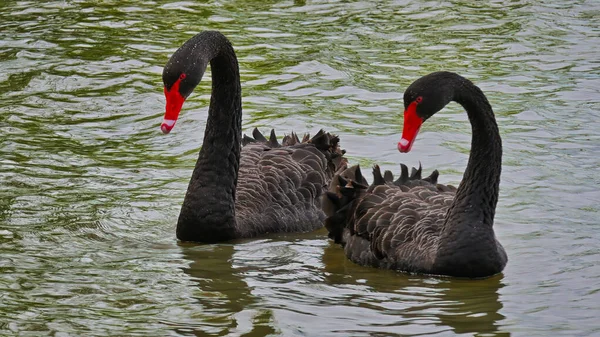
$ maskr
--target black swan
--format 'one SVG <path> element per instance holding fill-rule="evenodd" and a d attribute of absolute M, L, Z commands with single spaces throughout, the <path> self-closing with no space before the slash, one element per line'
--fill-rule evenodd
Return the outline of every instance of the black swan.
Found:
<path fill-rule="evenodd" d="M 325 215 L 321 208 L 321 199 L 335 173 L 345 169 L 344 151 L 339 148 L 339 138 L 321 130 L 312 138 L 305 136 L 302 141 L 293 133 L 285 137 L 280 145 L 273 130 L 268 140 L 255 128 L 253 137 L 241 136 L 241 89 L 237 57 L 231 44 L 224 35 L 215 31 L 205 31 L 191 38 L 174 53 L 165 66 L 162 75 L 166 100 L 166 113 L 160 129 L 165 133 L 169 133 L 175 124 L 184 102 L 198 84 L 210 61 L 212 74 L 212 92 L 203 144 L 185 196 L 178 220 L 176 233 L 178 240 L 211 243 L 277 232 L 297 232 L 314 230 L 322 227 Z"/>
<path fill-rule="evenodd" d="M 422 123 L 452 101 L 461 104 L 466 111 L 472 127 L 472 140 L 470 157 L 461 183 L 458 188 L 437 184 L 438 172 L 434 171 L 429 177 L 421 178 L 421 168 L 412 170 L 410 176 L 406 166 L 401 165 L 402 175 L 394 182 L 392 172 L 386 171 L 383 176 L 378 165 L 373 168 L 374 182 L 369 187 L 358 166 L 352 166 L 334 177 L 323 203 L 323 208 L 328 216 L 325 224 L 332 239 L 343 246 L 347 257 L 358 264 L 407 272 L 475 278 L 487 277 L 501 272 L 507 263 L 507 256 L 504 249 L 495 236 L 493 226 L 496 205 L 498 200 L 502 150 L 501 139 L 492 108 L 483 92 L 470 81 L 454 73 L 446 72 L 435 72 L 421 78 L 409 86 L 404 95 L 404 126 L 401 141 L 397 144 L 400 152 L 409 152 Z"/>

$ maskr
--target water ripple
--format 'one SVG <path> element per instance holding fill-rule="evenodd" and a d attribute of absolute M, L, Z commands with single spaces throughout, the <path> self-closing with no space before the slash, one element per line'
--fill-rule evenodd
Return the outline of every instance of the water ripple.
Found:
<path fill-rule="evenodd" d="M 596 1 L 505 1 L 487 2 L 385 1 L 381 2 L 287 1 L 172 2 L 163 4 L 125 0 L 120 2 L 6 1 L 0 4 L 0 195 L 0 334 L 143 335 L 232 335 L 379 336 L 398 335 L 565 336 L 597 334 L 599 271 L 597 264 L 600 233 L 598 226 L 600 135 L 600 66 L 597 60 L 600 32 L 595 21 L 600 9 Z M 160 74 L 169 55 L 187 38 L 204 29 L 220 29 L 231 39 L 239 57 L 243 90 L 244 130 L 277 128 L 278 133 L 313 132 L 324 127 L 339 134 L 351 160 L 367 167 L 375 162 L 398 173 L 398 161 L 440 170 L 442 182 L 459 183 L 469 152 L 470 131 L 465 113 L 455 103 L 424 125 L 414 151 L 400 157 L 395 147 L 401 131 L 402 92 L 416 77 L 441 69 L 462 73 L 484 89 L 496 113 L 504 142 L 504 162 L 496 229 L 511 259 L 504 275 L 480 282 L 414 276 L 360 267 L 350 263 L 322 232 L 203 246 L 177 244 L 173 236 L 176 218 L 204 131 L 211 81 L 204 80 L 186 104 L 176 131 L 165 137 L 158 130 L 164 107 Z"/>

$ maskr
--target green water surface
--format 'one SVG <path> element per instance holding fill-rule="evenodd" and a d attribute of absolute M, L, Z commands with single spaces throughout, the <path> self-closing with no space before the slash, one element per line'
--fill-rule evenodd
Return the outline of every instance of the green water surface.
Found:
<path fill-rule="evenodd" d="M 0 1 L 0 336 L 596 336 L 600 336 L 600 205 L 600 1 L 251 1 L 19 1 Z M 211 87 L 208 75 L 187 102 L 174 132 L 164 136 L 159 129 L 164 110 L 161 71 L 171 53 L 188 38 L 205 29 L 218 29 L 229 37 L 238 53 L 243 91 L 243 131 L 276 129 L 279 134 L 313 132 L 321 128 L 338 134 L 352 162 L 368 167 L 375 162 L 398 173 L 398 163 L 440 170 L 440 183 L 459 183 L 471 147 L 467 115 L 454 103 L 425 123 L 411 153 L 402 155 L 395 149 L 401 133 L 404 89 L 417 78 L 435 70 L 455 71 L 474 81 L 487 95 L 497 115 L 504 146 L 502 182 L 495 229 L 510 258 L 504 273 L 483 282 L 411 275 L 360 267 L 346 260 L 341 248 L 328 241 L 325 231 L 211 245 L 179 244 L 174 237 L 177 216 L 202 139 Z"/>

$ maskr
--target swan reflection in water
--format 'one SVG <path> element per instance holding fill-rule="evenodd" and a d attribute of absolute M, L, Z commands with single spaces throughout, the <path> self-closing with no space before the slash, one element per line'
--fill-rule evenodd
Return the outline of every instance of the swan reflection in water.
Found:
<path fill-rule="evenodd" d="M 201 307 L 202 314 L 193 325 L 175 328 L 176 332 L 186 335 L 191 332 L 197 336 L 219 336 L 232 334 L 241 335 L 240 331 L 246 331 L 245 336 L 265 336 L 276 332 L 273 327 L 273 313 L 267 309 L 261 309 L 258 304 L 260 300 L 251 294 L 251 289 L 244 279 L 244 268 L 236 268 L 232 266 L 232 262 L 235 250 L 234 244 L 195 245 L 179 243 L 184 257 L 191 262 L 187 268 L 183 268 L 184 273 L 188 274 L 195 283 L 193 286 L 198 288 L 195 297 Z"/>
<path fill-rule="evenodd" d="M 483 334 L 495 336 L 510 336 L 509 332 L 502 331 L 500 322 L 506 317 L 499 312 L 503 306 L 499 298 L 499 291 L 504 285 L 502 281 L 503 275 L 499 274 L 490 278 L 478 280 L 406 274 L 393 271 L 360 266 L 343 259 L 344 251 L 332 244 L 324 250 L 323 260 L 327 276 L 326 282 L 337 287 L 352 287 L 358 284 L 364 285 L 364 291 L 358 296 L 376 299 L 369 303 L 388 316 L 398 316 L 397 320 L 389 325 L 396 325 L 395 332 L 403 336 L 420 335 L 425 331 L 432 333 L 450 329 L 456 334 Z M 427 328 L 418 326 L 427 324 Z"/>
<path fill-rule="evenodd" d="M 175 332 L 186 335 L 193 334 L 198 336 L 215 335 L 255 336 L 278 335 L 332 336 L 355 336 L 390 335 L 413 336 L 447 331 L 451 334 L 481 334 L 497 336 L 511 336 L 502 329 L 502 304 L 499 298 L 499 290 L 504 286 L 501 274 L 484 280 L 472 280 L 410 275 L 390 271 L 359 266 L 343 258 L 343 250 L 326 240 L 321 231 L 317 233 L 274 236 L 264 240 L 252 240 L 212 245 L 198 245 L 180 244 L 184 258 L 191 263 L 182 270 L 190 277 L 192 290 L 200 310 L 194 310 L 194 322 L 176 327 Z"/>

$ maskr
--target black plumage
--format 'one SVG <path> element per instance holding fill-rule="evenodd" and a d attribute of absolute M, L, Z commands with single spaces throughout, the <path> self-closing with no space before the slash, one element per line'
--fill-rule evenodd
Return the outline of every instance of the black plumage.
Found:
<path fill-rule="evenodd" d="M 348 258 L 358 264 L 408 272 L 477 278 L 486 277 L 501 272 L 508 261 L 505 250 L 495 236 L 493 227 L 496 204 L 498 199 L 502 152 L 501 139 L 491 106 L 479 88 L 461 76 L 446 72 L 438 72 L 423 77 L 412 84 L 405 93 L 405 106 L 413 108 L 422 123 L 451 101 L 456 101 L 464 107 L 471 122 L 473 135 L 470 159 L 459 187 L 437 184 L 439 174 L 436 170 L 428 177 L 422 178 L 422 168 L 412 168 L 410 175 L 406 166 L 402 164 L 400 177 L 395 181 L 392 172 L 386 171 L 383 175 L 377 165 L 373 170 L 374 182 L 369 187 L 358 166 L 350 167 L 333 179 L 322 205 L 328 216 L 325 223 L 331 239 L 342 245 Z M 412 144 L 404 143 L 403 148 L 408 152 Z"/>
<path fill-rule="evenodd" d="M 268 139 L 255 128 L 251 137 L 241 134 L 241 88 L 237 59 L 233 48 L 228 40 L 219 32 L 207 31 L 193 37 L 182 45 L 172 56 L 163 70 L 163 79 L 167 101 L 167 111 L 162 128 L 164 132 L 169 132 L 181 109 L 172 102 L 185 100 L 200 81 L 208 64 L 211 63 L 212 81 L 212 92 L 203 144 L 184 199 L 177 225 L 177 237 L 182 241 L 217 242 L 238 238 L 246 238 L 268 233 L 309 231 L 322 227 L 325 215 L 321 208 L 321 198 L 335 173 L 345 169 L 344 151 L 340 149 L 338 137 L 321 130 L 311 138 L 307 134 L 301 141 L 295 133 L 287 136 L 279 143 L 273 129 Z"/>

